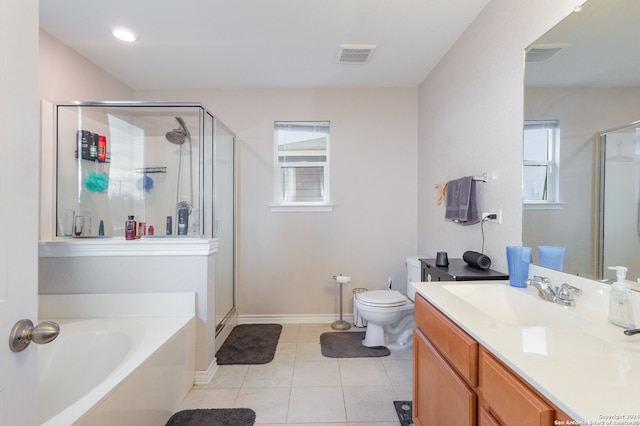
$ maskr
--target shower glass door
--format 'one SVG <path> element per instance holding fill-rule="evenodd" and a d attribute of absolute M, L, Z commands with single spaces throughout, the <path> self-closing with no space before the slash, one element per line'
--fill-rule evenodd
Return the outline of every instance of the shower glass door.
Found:
<path fill-rule="evenodd" d="M 222 124 L 216 119 L 214 137 L 214 214 L 213 221 L 214 237 L 219 239 L 219 244 L 216 256 L 216 277 L 215 300 L 216 326 L 216 335 L 221 331 L 226 323 L 233 315 L 235 311 L 235 276 L 234 271 L 235 267 L 234 256 L 235 227 L 234 220 L 235 191 L 234 184 L 234 135 Z"/>
<path fill-rule="evenodd" d="M 204 213 L 210 209 L 209 195 L 205 206 L 204 195 L 212 192 L 211 187 L 205 187 L 205 172 L 210 176 L 210 161 L 203 155 L 211 151 L 213 131 L 205 132 L 213 127 L 213 116 L 198 104 L 139 103 L 134 102 L 110 103 L 87 103 L 59 104 L 56 108 L 56 180 L 55 184 L 56 204 L 55 236 L 67 238 L 124 238 L 127 220 L 131 215 L 139 226 L 136 230 L 137 237 L 212 237 L 212 230 L 202 226 Z"/>
<path fill-rule="evenodd" d="M 603 278 L 615 279 L 615 272 L 607 270 L 608 266 L 622 265 L 629 268 L 627 276 L 633 279 L 640 276 L 640 265 L 637 261 L 640 255 L 640 123 L 633 123 L 629 125 L 605 132 L 600 135 L 601 156 L 600 231 L 600 244 L 599 269 Z"/>

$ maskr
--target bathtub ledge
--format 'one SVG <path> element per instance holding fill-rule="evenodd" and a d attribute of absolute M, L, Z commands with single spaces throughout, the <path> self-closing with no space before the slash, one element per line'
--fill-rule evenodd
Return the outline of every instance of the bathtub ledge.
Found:
<path fill-rule="evenodd" d="M 219 239 L 212 239 L 201 237 L 149 238 L 143 238 L 139 240 L 129 241 L 121 237 L 112 238 L 59 238 L 55 240 L 39 242 L 39 257 L 82 257 L 153 256 L 208 256 L 218 251 Z"/>

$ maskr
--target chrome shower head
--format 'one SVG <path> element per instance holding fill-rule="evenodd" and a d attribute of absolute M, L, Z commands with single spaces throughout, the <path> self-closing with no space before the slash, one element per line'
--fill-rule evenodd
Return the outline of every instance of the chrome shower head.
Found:
<path fill-rule="evenodd" d="M 190 134 L 183 119 L 180 117 L 175 117 L 178 122 L 180 126 L 178 129 L 174 129 L 166 133 L 166 138 L 169 142 L 177 145 L 181 145 L 185 143 L 189 139 L 190 141 Z"/>

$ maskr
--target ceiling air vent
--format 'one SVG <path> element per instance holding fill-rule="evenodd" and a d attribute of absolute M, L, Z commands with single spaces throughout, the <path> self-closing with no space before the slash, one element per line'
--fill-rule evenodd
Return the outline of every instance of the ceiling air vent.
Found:
<path fill-rule="evenodd" d="M 530 46 L 526 51 L 526 62 L 544 62 L 548 60 L 555 55 L 562 49 L 570 45 L 568 44 L 539 44 Z"/>
<path fill-rule="evenodd" d="M 336 54 L 336 62 L 343 64 L 365 64 L 369 62 L 376 47 L 375 45 L 340 45 Z"/>

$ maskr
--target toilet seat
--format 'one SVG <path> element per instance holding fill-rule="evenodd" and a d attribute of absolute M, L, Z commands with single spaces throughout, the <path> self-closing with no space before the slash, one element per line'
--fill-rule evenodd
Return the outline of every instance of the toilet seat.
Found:
<path fill-rule="evenodd" d="M 376 307 L 387 307 L 387 308 L 404 306 L 409 301 L 405 295 L 395 290 L 374 290 L 372 291 L 367 291 L 355 294 L 355 296 L 358 302 L 365 306 Z"/>

